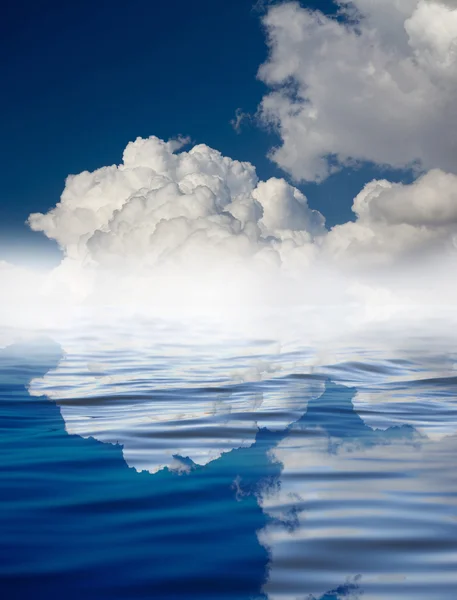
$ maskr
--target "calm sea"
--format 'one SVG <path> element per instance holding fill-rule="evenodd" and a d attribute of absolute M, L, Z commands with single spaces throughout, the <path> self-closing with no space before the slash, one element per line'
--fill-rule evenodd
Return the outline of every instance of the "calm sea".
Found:
<path fill-rule="evenodd" d="M 190 335 L 180 323 L 136 322 L 105 328 L 74 328 L 54 336 L 14 343 L 0 351 L 0 597 L 6 600 L 54 599 L 299 600 L 456 600 L 457 594 L 457 360 L 448 337 L 445 344 L 420 335 L 410 339 L 399 337 L 387 345 L 375 336 L 355 344 L 329 338 L 318 349 L 312 344 L 235 334 L 229 330 L 214 336 L 210 326 Z"/>

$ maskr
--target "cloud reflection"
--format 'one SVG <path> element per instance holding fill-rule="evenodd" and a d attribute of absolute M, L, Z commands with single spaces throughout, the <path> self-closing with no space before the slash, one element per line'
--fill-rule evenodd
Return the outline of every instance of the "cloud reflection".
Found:
<path fill-rule="evenodd" d="M 309 404 L 306 416 L 291 428 L 288 434 L 271 453 L 272 459 L 283 464 L 278 486 L 267 490 L 262 496 L 261 505 L 273 521 L 258 536 L 271 553 L 270 571 L 265 590 L 271 600 L 303 598 L 340 598 L 338 594 L 331 595 L 328 590 L 338 588 L 348 575 L 361 575 L 364 600 L 386 600 L 393 597 L 399 600 L 439 598 L 443 600 L 454 598 L 457 581 L 455 565 L 457 558 L 457 478 L 454 467 L 457 448 L 457 436 L 449 436 L 437 442 L 428 439 L 409 426 L 396 427 L 381 431 L 370 429 L 353 409 L 352 398 L 356 391 L 329 383 L 325 395 Z"/>

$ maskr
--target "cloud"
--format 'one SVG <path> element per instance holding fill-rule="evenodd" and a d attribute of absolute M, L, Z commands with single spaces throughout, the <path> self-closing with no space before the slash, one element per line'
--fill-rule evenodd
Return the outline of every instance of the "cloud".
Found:
<path fill-rule="evenodd" d="M 437 169 L 425 174 L 409 185 L 392 183 L 385 180 L 377 180 L 369 182 L 354 200 L 353 209 L 356 216 L 356 221 L 336 226 L 329 232 L 323 243 L 323 251 L 336 260 L 362 263 L 367 266 L 399 264 L 402 260 L 411 263 L 427 254 L 438 257 L 438 262 L 443 262 L 445 258 L 455 254 L 457 239 L 457 176 Z"/>
<path fill-rule="evenodd" d="M 235 116 L 230 122 L 234 130 L 238 134 L 240 134 L 244 123 L 249 122 L 253 117 L 248 113 L 244 112 L 241 108 L 237 108 L 235 112 Z"/>
<path fill-rule="evenodd" d="M 69 177 L 59 203 L 46 214 L 32 214 L 29 219 L 30 226 L 58 242 L 65 254 L 62 264 L 51 276 L 56 286 L 76 287 L 84 296 L 98 282 L 100 272 L 120 273 L 127 286 L 133 287 L 133 278 L 154 271 L 171 281 L 174 273 L 180 281 L 231 276 L 243 283 L 254 274 L 268 273 L 273 277 L 286 272 L 301 280 L 312 269 L 340 269 L 347 265 L 362 265 L 368 267 L 414 261 L 414 257 L 441 253 L 441 257 L 455 254 L 457 235 L 457 176 L 438 169 L 431 170 L 409 185 L 380 180 L 369 182 L 354 200 L 353 209 L 357 219 L 326 231 L 324 217 L 317 211 L 310 209 L 306 197 L 283 179 L 272 178 L 260 183 L 252 164 L 231 159 L 204 145 L 195 146 L 188 151 L 179 151 L 184 140 L 166 142 L 152 137 L 131 142 L 124 151 L 124 163 Z"/>
<path fill-rule="evenodd" d="M 233 160 L 204 145 L 197 145 L 187 152 L 179 152 L 175 141 L 165 142 L 154 137 L 131 142 L 124 151 L 123 164 L 102 168 L 92 173 L 85 172 L 68 178 L 60 203 L 46 214 L 32 214 L 29 219 L 30 227 L 57 241 L 68 259 L 90 267 L 126 269 L 158 266 L 196 268 L 220 265 L 221 259 L 236 266 L 249 259 L 275 263 L 286 259 L 286 255 L 296 248 L 308 257 L 315 237 L 325 234 L 324 219 L 318 212 L 310 209 L 304 195 L 283 180 L 273 179 L 259 183 L 253 165 Z"/>
<path fill-rule="evenodd" d="M 342 334 L 367 322 L 394 319 L 429 319 L 437 310 L 436 306 L 457 301 L 457 287 L 449 276 L 457 261 L 457 175 L 438 169 L 429 170 L 409 186 L 378 179 L 367 184 L 353 202 L 355 220 L 326 230 L 324 215 L 310 207 L 304 194 L 281 178 L 259 181 L 253 165 L 227 157 L 203 144 L 184 149 L 189 140 L 180 138 L 166 142 L 154 136 L 127 144 L 122 163 L 68 177 L 59 203 L 45 214 L 36 213 L 29 216 L 30 227 L 57 241 L 65 255 L 60 265 L 51 271 L 38 273 L 3 263 L 0 268 L 4 304 L 0 325 L 42 329 L 71 320 L 80 307 L 114 305 L 149 316 L 210 316 L 225 322 L 226 327 L 255 322 L 257 312 L 273 310 L 266 322 L 274 338 L 285 328 L 291 336 L 297 328 L 298 308 L 310 309 L 306 336 L 325 338 Z M 432 277 L 435 285 L 426 285 Z"/>
<path fill-rule="evenodd" d="M 186 137 L 166 142 L 154 136 L 127 144 L 122 163 L 68 177 L 60 202 L 46 213 L 30 214 L 29 225 L 57 242 L 65 255 L 58 268 L 29 280 L 42 304 L 67 306 L 84 302 L 130 304 L 148 306 L 149 314 L 159 307 L 172 310 L 229 310 L 246 319 L 246 306 L 347 304 L 351 302 L 372 303 L 373 296 L 391 299 L 383 304 L 409 304 L 429 296 L 431 301 L 456 298 L 457 294 L 444 272 L 455 264 L 457 247 L 457 175 L 434 168 L 409 185 L 376 180 L 366 185 L 353 202 L 355 220 L 326 230 L 324 215 L 310 207 L 304 194 L 281 178 L 258 181 L 254 165 L 229 158 L 203 144 L 182 150 L 189 141 Z M 424 290 L 424 267 L 439 275 L 436 286 Z M 18 284 L 7 284 L 14 267 L 3 268 L 7 288 L 19 290 Z M 23 289 L 29 287 L 23 272 L 20 277 Z M 5 303 L 16 304 L 9 296 L 5 294 Z M 404 289 L 413 286 L 414 293 Z"/>
<path fill-rule="evenodd" d="M 457 106 L 455 102 L 457 87 L 457 7 L 454 3 L 420 0 L 356 0 L 352 2 L 340 0 L 339 5 L 351 17 L 339 20 L 302 7 L 295 1 L 271 7 L 263 21 L 270 50 L 269 58 L 259 71 L 259 78 L 273 89 L 261 100 L 260 113 L 265 123 L 273 125 L 280 134 L 282 144 L 271 153 L 273 160 L 297 180 L 319 181 L 343 166 L 359 161 L 368 161 L 396 168 L 416 167 L 425 170 L 438 168 L 455 173 Z"/>

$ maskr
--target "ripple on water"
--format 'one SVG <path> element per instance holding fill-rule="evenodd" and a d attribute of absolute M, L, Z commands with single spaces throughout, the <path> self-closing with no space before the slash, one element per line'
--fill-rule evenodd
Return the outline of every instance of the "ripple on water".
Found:
<path fill-rule="evenodd" d="M 258 528 L 258 539 L 270 555 L 264 590 L 270 600 L 358 598 L 362 593 L 365 600 L 455 600 L 457 587 L 457 479 L 455 461 L 457 446 L 457 416 L 455 364 L 454 353 L 429 343 L 418 348 L 414 343 L 379 348 L 372 344 L 318 348 L 258 339 L 250 341 L 232 337 L 195 343 L 184 336 L 181 343 L 164 328 L 143 328 L 141 333 L 119 332 L 112 338 L 103 331 L 65 340 L 66 360 L 31 384 L 33 394 L 47 394 L 60 408 L 67 432 L 113 444 L 120 443 L 126 464 L 155 474 L 166 466 L 179 471 L 191 471 L 195 465 L 217 465 L 232 449 L 243 449 L 246 465 L 255 454 L 261 428 L 275 432 L 268 458 L 278 477 L 254 496 L 268 520 Z M 244 497 L 238 467 L 232 473 L 236 498 Z M 264 481 L 264 462 L 256 475 L 258 482 Z M 214 504 L 213 509 L 223 514 L 226 507 Z"/>

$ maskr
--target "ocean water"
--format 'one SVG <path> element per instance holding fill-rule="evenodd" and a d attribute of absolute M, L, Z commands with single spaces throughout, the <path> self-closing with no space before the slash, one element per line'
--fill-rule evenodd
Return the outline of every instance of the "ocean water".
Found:
<path fill-rule="evenodd" d="M 455 600 L 457 596 L 457 371 L 452 336 L 396 336 L 386 344 L 387 334 L 347 340 L 327 338 L 318 348 L 312 338 L 287 340 L 226 330 L 216 335 L 211 327 L 199 327 L 190 334 L 180 323 L 126 321 L 111 327 L 85 326 L 6 346 L 0 353 L 0 597 L 10 599 L 51 598 L 119 599 L 324 600 L 352 599 L 381 600 Z"/>

